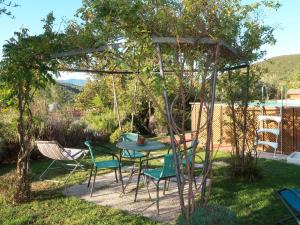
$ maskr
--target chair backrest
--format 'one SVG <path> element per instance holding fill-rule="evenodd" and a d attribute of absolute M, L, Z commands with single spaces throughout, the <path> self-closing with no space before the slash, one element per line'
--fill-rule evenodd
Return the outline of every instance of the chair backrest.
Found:
<path fill-rule="evenodd" d="M 90 141 L 85 141 L 84 144 L 88 147 L 90 154 L 93 164 L 95 164 L 95 158 L 93 153 L 93 149 Z"/>
<path fill-rule="evenodd" d="M 195 153 L 196 148 L 199 142 L 198 140 L 194 139 L 193 139 L 191 143 L 191 145 L 189 149 L 188 150 L 188 155 L 190 161 Z"/>
<path fill-rule="evenodd" d="M 168 177 L 175 176 L 176 174 L 176 169 L 175 165 L 174 156 L 173 154 L 166 154 L 164 157 L 164 162 L 162 171 L 160 175 L 161 179 L 163 177 Z"/>
<path fill-rule="evenodd" d="M 47 157 L 54 160 L 70 160 L 69 156 L 66 152 L 63 147 L 60 146 L 58 142 L 54 141 L 37 141 L 35 142 L 38 148 L 38 149 L 41 153 L 42 154 Z"/>
<path fill-rule="evenodd" d="M 121 137 L 121 141 L 126 142 L 137 142 L 138 140 L 138 134 L 136 133 L 123 133 Z M 122 153 L 122 156 L 134 158 L 135 156 L 135 152 L 134 150 L 124 149 Z"/>
<path fill-rule="evenodd" d="M 125 142 L 131 141 L 133 142 L 137 142 L 138 138 L 138 134 L 136 133 L 124 133 L 123 135 L 122 133 L 121 140 Z"/>

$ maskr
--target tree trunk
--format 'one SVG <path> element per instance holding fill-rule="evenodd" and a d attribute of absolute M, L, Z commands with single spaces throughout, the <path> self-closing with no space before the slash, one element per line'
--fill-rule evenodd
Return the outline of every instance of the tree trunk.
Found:
<path fill-rule="evenodd" d="M 20 151 L 18 155 L 17 166 L 17 177 L 16 186 L 17 184 L 16 192 L 14 196 L 14 202 L 18 203 L 25 202 L 29 200 L 30 200 L 31 194 L 31 186 L 29 168 L 29 157 L 30 151 L 29 146 L 26 140 L 26 133 L 24 123 L 24 108 L 26 103 L 24 104 L 25 99 L 23 95 L 24 94 L 23 90 L 23 86 L 21 82 L 18 85 L 18 110 L 19 114 L 18 121 L 18 131 L 19 139 Z"/>
<path fill-rule="evenodd" d="M 243 167 L 245 163 L 245 158 L 244 160 L 246 147 L 247 129 L 247 125 L 248 107 L 248 103 L 249 85 L 249 65 L 247 68 L 246 80 L 245 89 L 244 88 L 245 93 L 244 95 L 245 97 L 243 103 L 244 107 L 243 112 L 243 133 L 242 150 L 242 157 Z"/>

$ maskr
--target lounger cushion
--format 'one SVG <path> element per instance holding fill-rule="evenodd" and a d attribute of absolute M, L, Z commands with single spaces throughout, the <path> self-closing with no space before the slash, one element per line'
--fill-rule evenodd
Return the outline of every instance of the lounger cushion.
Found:
<path fill-rule="evenodd" d="M 278 192 L 285 201 L 296 211 L 300 213 L 300 197 L 299 199 L 300 193 L 300 189 L 284 189 Z M 296 195 L 298 194 L 299 196 Z"/>

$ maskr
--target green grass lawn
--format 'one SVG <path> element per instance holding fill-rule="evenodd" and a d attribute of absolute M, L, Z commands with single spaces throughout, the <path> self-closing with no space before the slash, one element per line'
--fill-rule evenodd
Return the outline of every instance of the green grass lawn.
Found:
<path fill-rule="evenodd" d="M 32 202 L 14 206 L 4 203 L 3 199 L 0 194 L 0 225 L 24 225 L 30 224 L 53 225 L 83 225 L 81 224 L 90 225 L 102 224 L 104 225 L 133 224 L 163 224 L 135 215 L 131 215 L 116 209 L 101 206 L 73 197 L 67 197 L 61 194 L 62 190 L 66 186 L 62 186 L 62 182 L 59 183 L 46 181 L 39 181 L 38 178 L 51 161 L 47 160 L 40 160 L 31 162 L 33 181 L 32 185 L 33 193 L 33 200 Z M 68 181 L 67 186 L 85 181 L 88 178 L 89 170 L 82 170 L 72 175 Z M 68 174 L 68 171 L 59 169 L 49 170 L 49 172 L 45 178 L 58 181 L 64 181 Z M 0 188 L 4 185 L 1 176 L 7 176 L 15 167 L 15 165 L 0 165 Z M 99 160 L 107 158 L 96 153 L 96 159 Z M 109 171 L 99 171 L 98 174 L 109 172 Z M 87 159 L 83 161 L 88 164 L 89 160 Z"/>
<path fill-rule="evenodd" d="M 37 180 L 38 175 L 46 168 L 50 161 L 46 160 L 41 160 L 32 162 L 33 186 L 33 201 L 22 205 L 12 206 L 4 203 L 0 195 L 0 224 L 14 224 L 18 225 L 29 224 L 161 224 L 142 217 L 125 213 L 118 210 L 96 205 L 74 197 L 67 197 L 60 194 L 63 188 L 60 183 L 42 182 Z M 260 180 L 253 182 L 229 179 L 227 167 L 215 166 L 214 170 L 213 189 L 211 197 L 211 203 L 219 204 L 228 207 L 237 214 L 240 225 L 260 225 L 275 224 L 276 221 L 287 214 L 287 212 L 275 195 L 273 191 L 286 187 L 293 188 L 300 187 L 300 167 L 277 161 L 260 159 L 259 164 L 262 170 L 263 176 Z M 67 185 L 83 182 L 88 176 L 88 171 L 80 171 L 72 176 Z M 66 173 L 60 170 L 54 170 L 49 174 L 48 178 L 62 180 L 66 177 Z M 14 165 L 0 165 L 0 175 L 4 176 L 14 168 Z M 217 161 L 221 160 L 225 161 L 229 159 L 229 154 L 219 152 L 216 158 Z M 0 176 L 0 186 L 3 181 Z M 103 158 L 98 155 L 98 159 Z M 155 162 L 156 166 L 160 162 Z"/>
<path fill-rule="evenodd" d="M 231 180 L 226 175 L 226 170 L 220 168 L 215 171 L 215 178 L 213 184 L 213 190 L 211 202 L 228 207 L 237 214 L 240 224 L 249 225 L 259 225 L 276 224 L 277 221 L 289 214 L 281 202 L 273 192 L 284 187 L 295 188 L 300 186 L 300 166 L 292 165 L 286 163 L 282 161 L 276 161 L 272 160 L 260 159 L 259 164 L 262 170 L 263 176 L 260 180 L 254 182 Z"/>

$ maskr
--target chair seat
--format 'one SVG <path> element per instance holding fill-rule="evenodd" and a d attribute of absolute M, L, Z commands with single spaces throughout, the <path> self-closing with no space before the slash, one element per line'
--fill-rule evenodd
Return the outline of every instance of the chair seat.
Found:
<path fill-rule="evenodd" d="M 182 163 L 184 166 L 187 166 L 187 161 L 188 160 L 184 159 L 183 158 Z"/>
<path fill-rule="evenodd" d="M 118 168 L 119 166 L 119 161 L 117 160 L 105 160 L 107 161 L 95 162 L 95 165 L 98 170 L 99 169 L 105 169 L 114 168 Z"/>
<path fill-rule="evenodd" d="M 80 149 L 68 148 L 64 148 L 65 152 L 63 152 L 63 156 L 64 155 L 69 159 L 75 159 L 79 158 L 82 154 L 85 154 L 85 156 L 88 152 L 88 150 Z"/>
<path fill-rule="evenodd" d="M 142 153 L 138 151 L 126 150 L 124 150 L 122 154 L 122 157 L 125 158 L 140 158 L 145 157 L 145 154 Z"/>
<path fill-rule="evenodd" d="M 280 191 L 279 192 L 279 193 L 286 202 L 295 210 L 299 213 L 300 213 L 300 198 L 296 195 L 299 195 L 300 197 L 300 189 L 284 189 Z"/>
<path fill-rule="evenodd" d="M 150 177 L 156 180 L 159 180 L 161 178 L 162 168 L 158 168 L 156 169 L 146 169 L 142 172 L 147 176 Z"/>

